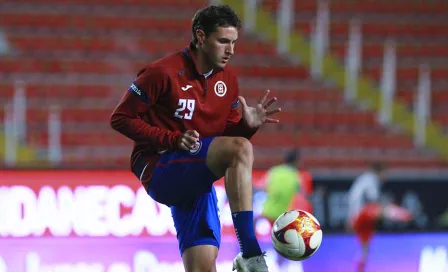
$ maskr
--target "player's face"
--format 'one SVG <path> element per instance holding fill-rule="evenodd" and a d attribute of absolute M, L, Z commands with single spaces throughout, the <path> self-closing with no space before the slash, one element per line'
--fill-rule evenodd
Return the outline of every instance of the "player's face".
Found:
<path fill-rule="evenodd" d="M 203 46 L 203 50 L 208 60 L 210 66 L 220 68 L 224 68 L 230 59 L 234 54 L 234 49 L 236 41 L 238 38 L 238 30 L 234 27 L 217 27 L 216 31 L 210 34 L 210 36 L 204 40 Z"/>

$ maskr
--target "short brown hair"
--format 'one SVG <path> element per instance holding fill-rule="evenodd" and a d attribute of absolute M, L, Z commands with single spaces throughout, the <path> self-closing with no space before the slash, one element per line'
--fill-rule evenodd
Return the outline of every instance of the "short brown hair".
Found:
<path fill-rule="evenodd" d="M 211 5 L 197 11 L 193 17 L 192 21 L 192 25 L 193 43 L 196 44 L 197 42 L 196 32 L 198 29 L 202 29 L 208 38 L 211 33 L 215 32 L 217 27 L 234 27 L 240 30 L 242 25 L 240 19 L 231 7 L 227 5 Z"/>

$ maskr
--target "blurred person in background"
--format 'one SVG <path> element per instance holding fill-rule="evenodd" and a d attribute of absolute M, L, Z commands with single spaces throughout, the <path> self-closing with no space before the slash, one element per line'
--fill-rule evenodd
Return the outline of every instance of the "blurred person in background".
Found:
<path fill-rule="evenodd" d="M 267 219 L 268 219 L 272 226 L 276 219 L 282 214 L 290 209 L 295 196 L 300 190 L 300 181 L 298 171 L 299 154 L 298 150 L 295 149 L 288 152 L 285 157 L 284 163 L 274 166 L 267 171 L 267 180 L 265 189 L 266 199 L 263 205 L 262 216 Z"/>
<path fill-rule="evenodd" d="M 357 264 L 357 271 L 361 272 L 365 271 L 366 263 L 371 239 L 375 231 L 377 223 L 382 218 L 395 221 L 406 222 L 411 220 L 411 214 L 406 210 L 393 204 L 384 204 L 380 203 L 381 187 L 386 181 L 387 169 L 386 165 L 380 162 L 375 162 L 371 164 L 370 169 L 356 178 L 349 191 L 348 196 L 348 210 L 349 214 L 347 224 L 348 231 L 354 231 L 357 238 L 361 242 L 362 252 L 361 257 Z"/>
<path fill-rule="evenodd" d="M 292 209 L 302 209 L 311 212 L 309 208 L 309 202 L 301 194 L 301 182 L 299 170 L 300 154 L 296 148 L 287 153 L 282 164 L 275 166 L 268 170 L 265 191 L 266 199 L 263 205 L 262 216 L 267 219 L 272 227 L 276 219 L 283 213 Z M 285 259 L 277 255 L 277 263 L 279 267 L 282 267 Z"/>
<path fill-rule="evenodd" d="M 444 228 L 448 228 L 448 207 L 439 217 L 437 221 L 437 223 L 438 227 Z"/>

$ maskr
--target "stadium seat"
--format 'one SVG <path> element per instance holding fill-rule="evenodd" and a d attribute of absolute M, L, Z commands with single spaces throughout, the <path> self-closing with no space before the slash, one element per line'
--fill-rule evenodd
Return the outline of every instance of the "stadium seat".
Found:
<path fill-rule="evenodd" d="M 128 168 L 131 141 L 110 129 L 108 122 L 113 109 L 134 78 L 138 70 L 154 59 L 184 48 L 190 40 L 190 16 L 180 15 L 187 10 L 193 12 L 209 2 L 204 0 L 99 0 L 94 2 L 85 0 L 67 0 L 63 3 L 55 0 L 44 0 L 37 2 L 29 0 L 17 0 L 13 3 L 27 9 L 0 11 L 0 24 L 14 53 L 0 57 L 0 102 L 8 103 L 14 92 L 14 80 L 24 78 L 29 106 L 26 117 L 29 128 L 27 138 L 30 144 L 40 150 L 48 147 L 47 122 L 50 106 L 59 106 L 62 128 L 63 167 L 87 168 L 91 167 L 110 168 Z M 295 147 L 305 150 L 304 163 L 308 169 L 363 168 L 369 159 L 379 158 L 398 168 L 419 167 L 435 168 L 446 166 L 440 158 L 415 148 L 410 137 L 400 132 L 394 132 L 377 124 L 375 113 L 344 102 L 342 93 L 327 82 L 311 80 L 308 69 L 276 54 L 276 47 L 257 36 L 242 32 L 236 47 L 236 55 L 231 65 L 238 75 L 241 94 L 251 103 L 256 103 L 264 88 L 270 88 L 283 109 L 277 116 L 281 121 L 280 125 L 263 128 L 252 140 L 255 147 L 255 168 L 267 168 L 281 161 L 285 150 Z M 399 89 L 396 96 L 412 105 L 419 61 L 439 62 L 448 56 L 448 45 L 430 40 L 443 41 L 448 34 L 448 26 L 441 22 L 448 11 L 448 3 L 397 0 L 381 1 L 331 1 L 331 51 L 344 59 L 350 18 L 356 13 L 369 15 L 362 27 L 364 40 L 363 51 L 364 74 L 377 81 L 380 76 L 384 37 L 397 37 Z M 443 82 L 448 77 L 448 66 L 440 65 L 433 69 L 432 77 L 437 89 L 434 93 L 432 118 L 448 128 L 448 118 L 444 106 L 448 101 L 447 89 Z M 311 30 L 310 23 L 316 12 L 317 0 L 295 0 L 295 10 L 302 15 L 296 17 L 296 29 L 307 36 Z M 421 23 L 403 24 L 416 17 L 430 15 L 442 19 Z M 279 2 L 274 0 L 262 0 L 263 5 L 275 15 Z M 88 10 L 93 7 L 101 8 L 87 14 L 67 11 L 72 8 Z M 130 14 L 116 16 L 116 10 L 129 10 Z M 0 108 L 0 123 L 4 118 L 4 111 Z M 397 156 L 398 152 L 406 152 L 407 156 Z M 154 9 L 160 10 L 160 14 L 155 14 Z M 395 20 L 383 20 L 387 16 Z M 37 12 L 24 12 L 33 9 Z"/>
<path fill-rule="evenodd" d="M 442 1 L 429 3 L 416 0 L 407 1 L 399 0 L 388 1 L 384 0 L 382 1 L 337 1 L 331 2 L 331 10 L 334 12 L 348 12 L 371 13 L 382 13 L 380 14 L 388 13 L 396 15 L 413 13 L 444 14 L 448 13 L 448 4 Z M 294 3 L 295 12 L 315 12 L 317 8 L 317 0 L 311 0 L 307 1 L 295 0 Z M 263 0 L 264 7 L 265 7 L 272 11 L 276 11 L 278 9 L 279 1 L 273 0 Z"/>

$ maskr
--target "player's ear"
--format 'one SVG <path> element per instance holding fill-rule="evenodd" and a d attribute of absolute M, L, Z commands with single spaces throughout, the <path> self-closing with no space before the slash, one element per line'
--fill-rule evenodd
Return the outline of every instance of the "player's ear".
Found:
<path fill-rule="evenodd" d="M 204 42 L 206 38 L 205 32 L 201 29 L 197 29 L 196 32 L 197 39 L 198 41 L 198 45 L 200 45 L 204 44 Z"/>

